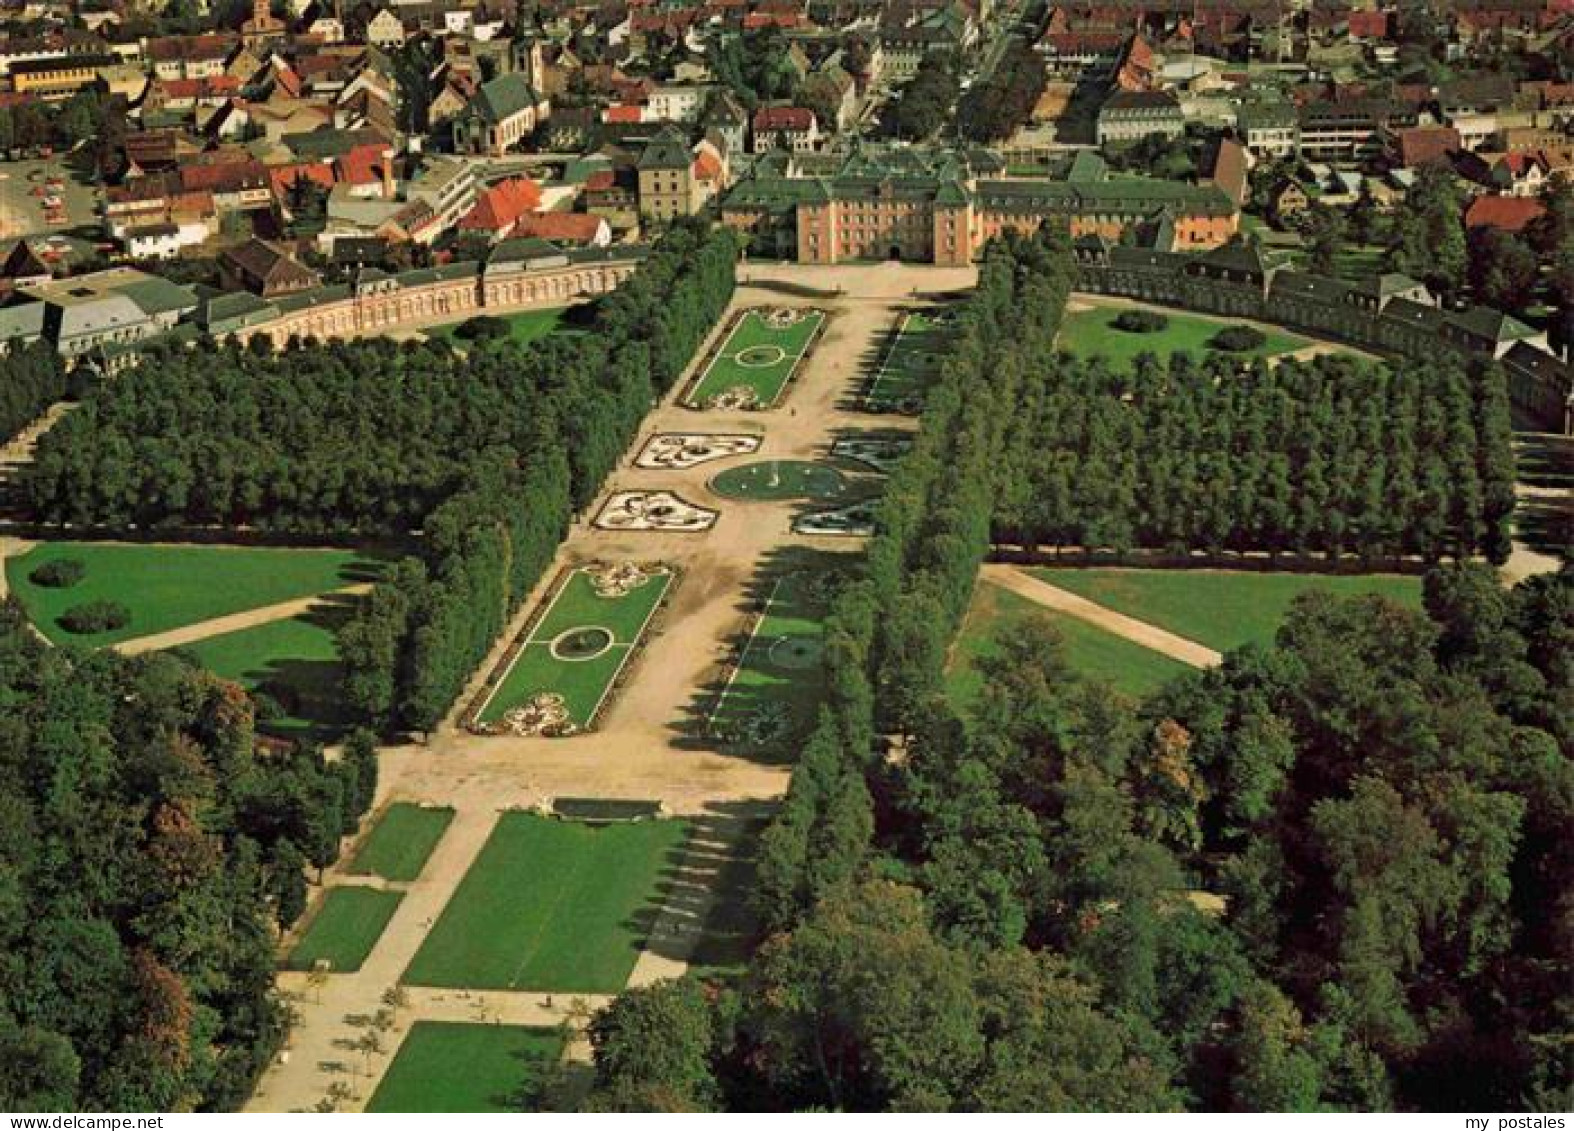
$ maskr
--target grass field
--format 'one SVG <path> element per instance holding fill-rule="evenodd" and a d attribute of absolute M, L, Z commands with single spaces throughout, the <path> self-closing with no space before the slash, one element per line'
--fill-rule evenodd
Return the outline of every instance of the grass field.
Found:
<path fill-rule="evenodd" d="M 745 645 L 738 665 L 718 697 L 710 718 L 710 731 L 730 744 L 748 748 L 789 748 L 809 731 L 825 691 L 821 652 L 822 622 L 827 610 L 819 572 L 808 570 L 786 574 L 772 586 L 763 615 Z"/>
<path fill-rule="evenodd" d="M 1396 575 L 1333 576 L 1312 574 L 1120 569 L 1036 569 L 1029 571 L 1046 582 L 1223 652 L 1247 643 L 1270 644 L 1295 596 L 1319 588 L 1341 595 L 1379 593 L 1409 607 L 1420 607 L 1421 579 Z"/>
<path fill-rule="evenodd" d="M 574 571 L 553 597 L 545 614 L 537 621 L 506 674 L 479 711 L 477 721 L 486 724 L 500 720 L 506 712 L 542 692 L 562 694 L 571 720 L 580 728 L 589 724 L 639 639 L 643 629 L 672 582 L 672 574 L 660 574 L 621 597 L 598 597 L 584 568 Z M 578 629 L 600 630 L 577 659 L 564 650 Z"/>
<path fill-rule="evenodd" d="M 802 311 L 803 316 L 788 326 L 777 328 L 767 322 L 763 311 L 749 310 L 742 314 L 688 396 L 687 404 L 703 407 L 720 395 L 740 386 L 751 390 L 759 407 L 768 408 L 777 402 L 809 349 L 815 334 L 824 321 L 824 313 L 816 310 Z"/>
<path fill-rule="evenodd" d="M 261 720 L 259 727 L 271 734 L 328 741 L 347 728 L 352 720 L 340 696 L 344 671 L 337 649 L 337 640 L 330 616 L 314 612 L 200 640 L 180 647 L 179 651 L 216 675 L 237 682 L 252 692 L 266 695 L 283 709 L 282 717 Z"/>
<path fill-rule="evenodd" d="M 980 582 L 952 653 L 946 681 L 953 703 L 965 710 L 976 702 L 985 686 L 977 661 L 995 653 L 994 634 L 1002 626 L 1009 628 L 1032 621 L 1051 624 L 1060 636 L 1068 665 L 1085 678 L 1106 683 L 1135 698 L 1142 698 L 1189 668 L 1180 662 L 1106 632 L 1083 621 L 1049 610 L 1019 595 L 989 583 Z"/>
<path fill-rule="evenodd" d="M 520 812 L 505 813 L 402 977 L 409 984 L 456 988 L 609 993 L 623 988 L 661 903 L 659 882 L 680 851 L 688 828 L 683 822 L 659 820 L 592 826 Z"/>
<path fill-rule="evenodd" d="M 357 852 L 347 871 L 359 875 L 375 875 L 393 881 L 413 881 L 419 876 L 427 860 L 453 819 L 454 812 L 451 808 L 427 806 L 397 801 L 386 809 Z"/>
<path fill-rule="evenodd" d="M 525 311 L 509 315 L 492 315 L 509 324 L 509 338 L 520 345 L 527 344 L 559 330 L 568 307 Z M 449 339 L 461 347 L 469 346 L 469 342 L 457 336 L 456 332 L 463 322 L 457 322 L 433 328 L 423 332 L 429 337 Z"/>
<path fill-rule="evenodd" d="M 916 414 L 921 409 L 923 396 L 938 371 L 940 354 L 946 343 L 948 331 L 934 313 L 915 312 L 904 316 L 895 338 L 881 358 L 878 369 L 870 380 L 864 396 L 864 406 L 867 411 Z"/>
<path fill-rule="evenodd" d="M 376 943 L 403 898 L 402 893 L 359 886 L 337 886 L 329 889 L 305 933 L 290 954 L 286 964 L 290 969 L 311 970 L 318 961 L 326 960 L 333 972 L 349 972 L 358 970 Z"/>
<path fill-rule="evenodd" d="M 229 614 L 319 594 L 374 577 L 380 565 L 373 559 L 351 550 L 267 549 L 182 545 L 149 545 L 49 542 L 6 561 L 7 581 L 35 624 L 54 643 L 70 642 L 98 646 L 171 630 Z M 116 631 L 76 636 L 62 629 L 56 619 L 70 607 L 96 600 L 116 601 L 131 611 L 130 623 Z M 65 558 L 80 560 L 87 571 L 79 583 L 66 589 L 35 585 L 28 577 L 42 563 Z"/>
<path fill-rule="evenodd" d="M 850 484 L 846 476 L 834 468 L 822 463 L 793 460 L 768 460 L 727 469 L 714 477 L 710 483 L 711 490 L 725 498 L 753 501 L 775 501 L 795 499 L 840 500 L 850 495 Z"/>
<path fill-rule="evenodd" d="M 1189 352 L 1200 358 L 1210 353 L 1208 343 L 1222 328 L 1239 323 L 1172 311 L 1161 312 L 1169 320 L 1166 329 L 1152 333 L 1135 333 L 1116 328 L 1113 323 L 1127 307 L 1098 306 L 1068 313 L 1065 317 L 1058 344 L 1060 348 L 1078 357 L 1104 356 L 1117 368 L 1129 367 L 1138 356 L 1148 352 L 1164 359 L 1175 352 Z M 1244 358 L 1265 358 L 1295 351 L 1311 344 L 1309 340 L 1284 331 L 1266 330 L 1267 340 L 1263 347 L 1249 353 L 1226 355 Z"/>
<path fill-rule="evenodd" d="M 496 1113 L 526 1111 L 534 1106 L 537 1087 L 544 1072 L 559 1060 L 564 1040 L 556 1030 L 514 1026 L 419 1020 L 413 1024 L 365 1110 L 375 1113 Z"/>

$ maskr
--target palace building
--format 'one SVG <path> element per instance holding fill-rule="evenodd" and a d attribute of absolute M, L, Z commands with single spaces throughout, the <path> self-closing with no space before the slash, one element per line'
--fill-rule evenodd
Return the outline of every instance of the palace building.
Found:
<path fill-rule="evenodd" d="M 817 264 L 888 258 L 955 266 L 971 263 L 987 241 L 1009 229 L 1028 233 L 1050 219 L 1064 220 L 1073 236 L 1098 235 L 1117 242 L 1132 230 L 1162 229 L 1171 248 L 1202 251 L 1227 243 L 1238 230 L 1237 205 L 1216 186 L 1137 178 L 1110 179 L 1103 173 L 1060 180 L 1002 177 L 997 157 L 976 152 L 935 155 L 904 149 L 879 150 L 869 147 L 838 156 L 776 153 L 757 164 L 754 174 L 735 185 L 721 207 L 722 222 L 751 236 L 755 250 Z"/>

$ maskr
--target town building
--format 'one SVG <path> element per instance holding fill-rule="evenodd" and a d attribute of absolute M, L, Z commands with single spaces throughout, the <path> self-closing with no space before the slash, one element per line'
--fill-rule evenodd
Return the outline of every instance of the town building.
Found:
<path fill-rule="evenodd" d="M 1096 128 L 1097 139 L 1100 145 L 1138 141 L 1150 136 L 1174 137 L 1184 133 L 1186 123 L 1179 101 L 1173 93 L 1166 91 L 1121 91 L 1111 95 L 1099 110 Z"/>
<path fill-rule="evenodd" d="M 452 135 L 456 150 L 464 153 L 500 156 L 529 137 L 550 114 L 550 103 L 531 84 L 525 74 L 513 73 L 502 76 L 480 86 L 467 107 L 453 118 Z"/>

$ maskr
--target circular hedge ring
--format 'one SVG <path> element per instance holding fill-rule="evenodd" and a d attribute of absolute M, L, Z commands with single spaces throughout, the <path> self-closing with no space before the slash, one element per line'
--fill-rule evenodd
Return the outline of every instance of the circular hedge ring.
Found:
<path fill-rule="evenodd" d="M 775 345 L 754 345 L 741 350 L 732 358 L 735 364 L 744 368 L 764 369 L 777 365 L 786 360 L 787 354 L 783 348 Z"/>
<path fill-rule="evenodd" d="M 584 626 L 564 630 L 549 643 L 550 652 L 554 659 L 569 662 L 584 662 L 598 657 L 613 647 L 614 637 L 611 631 L 599 626 Z"/>
<path fill-rule="evenodd" d="M 799 671 L 815 667 L 819 662 L 822 650 L 818 640 L 795 637 L 782 637 L 775 641 L 767 651 L 767 658 L 773 666 L 786 670 Z"/>

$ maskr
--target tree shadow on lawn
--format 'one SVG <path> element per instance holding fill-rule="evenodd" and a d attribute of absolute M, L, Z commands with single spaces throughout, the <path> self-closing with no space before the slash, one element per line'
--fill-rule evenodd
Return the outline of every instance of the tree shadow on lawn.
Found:
<path fill-rule="evenodd" d="M 1555 556 L 1566 553 L 1574 543 L 1574 499 L 1534 499 L 1520 498 L 1517 503 L 1514 517 L 1515 535 L 1518 540 L 1535 551 Z"/>
<path fill-rule="evenodd" d="M 1574 488 L 1574 440 L 1557 437 L 1533 436 L 1521 434 L 1515 437 L 1515 454 L 1517 478 L 1522 484 L 1542 488 Z"/>
<path fill-rule="evenodd" d="M 796 546 L 777 546 L 767 553 L 744 587 L 737 606 L 739 624 L 725 640 L 728 658 L 694 694 L 674 725 L 676 744 L 685 749 L 718 750 L 762 765 L 786 765 L 796 760 L 797 746 L 814 726 L 818 702 L 823 694 L 823 668 L 805 667 L 805 680 L 793 684 L 785 678 L 773 684 L 751 686 L 732 676 L 750 641 L 759 615 L 763 613 L 781 579 L 795 573 L 852 576 L 861 574 L 863 558 L 857 546 L 841 552 Z M 786 713 L 782 731 L 767 741 L 751 741 L 729 736 L 723 731 L 730 725 L 762 715 Z M 757 658 L 750 652 L 751 668 Z"/>
<path fill-rule="evenodd" d="M 846 383 L 836 402 L 836 408 L 841 412 L 870 412 L 867 402 L 867 394 L 880 370 L 883 361 L 896 340 L 897 330 L 888 327 L 860 352 L 854 378 Z"/>
<path fill-rule="evenodd" d="M 643 948 L 666 959 L 687 959 L 690 966 L 717 969 L 741 967 L 749 959 L 758 941 L 759 925 L 747 901 L 754 886 L 759 838 L 775 806 L 759 801 L 712 802 L 700 816 L 688 818 L 689 833 L 683 841 L 667 850 L 659 879 L 647 901 L 622 926 L 643 941 Z M 664 913 L 671 931 L 656 935 L 653 929 Z"/>

